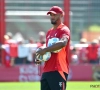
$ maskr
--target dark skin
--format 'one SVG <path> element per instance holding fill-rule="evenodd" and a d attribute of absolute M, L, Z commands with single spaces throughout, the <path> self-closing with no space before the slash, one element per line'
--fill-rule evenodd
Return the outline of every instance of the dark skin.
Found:
<path fill-rule="evenodd" d="M 66 46 L 68 41 L 68 38 L 65 36 L 63 36 L 60 41 L 60 42 L 57 43 L 52 45 L 53 46 L 47 47 L 36 52 L 36 55 L 43 55 L 47 52 L 51 52 L 62 48 Z M 55 14 L 51 13 L 50 16 L 51 20 L 51 24 L 52 22 L 55 23 L 57 24 L 53 24 L 54 30 L 61 24 L 61 20 L 62 16 L 61 14 Z M 37 63 L 35 64 L 40 64 L 42 62 L 38 60 L 34 61 Z"/>

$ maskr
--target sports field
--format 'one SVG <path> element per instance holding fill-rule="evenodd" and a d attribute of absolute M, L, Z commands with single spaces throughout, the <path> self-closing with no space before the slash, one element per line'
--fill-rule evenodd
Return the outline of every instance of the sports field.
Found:
<path fill-rule="evenodd" d="M 2 83 L 1 81 L 0 86 L 0 90 L 40 90 L 40 86 L 39 82 L 19 82 L 21 83 L 17 82 L 4 82 Z M 67 86 L 67 90 L 100 90 L 100 81 L 98 82 L 68 82 Z M 93 87 L 90 87 L 91 86 Z"/>

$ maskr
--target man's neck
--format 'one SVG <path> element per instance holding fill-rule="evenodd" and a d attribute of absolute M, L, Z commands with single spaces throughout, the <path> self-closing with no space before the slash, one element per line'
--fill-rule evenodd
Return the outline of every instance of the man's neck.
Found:
<path fill-rule="evenodd" d="M 57 27 L 62 23 L 60 22 L 57 23 L 57 24 L 53 26 L 54 28 L 54 30 L 58 28 Z"/>

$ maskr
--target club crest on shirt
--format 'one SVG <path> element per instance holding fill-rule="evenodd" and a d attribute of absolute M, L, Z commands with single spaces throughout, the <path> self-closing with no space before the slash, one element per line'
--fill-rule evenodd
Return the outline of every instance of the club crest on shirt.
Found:
<path fill-rule="evenodd" d="M 55 33 L 55 37 L 57 34 L 58 33 Z"/>
<path fill-rule="evenodd" d="M 51 37 L 50 36 L 49 34 L 47 38 Z"/>

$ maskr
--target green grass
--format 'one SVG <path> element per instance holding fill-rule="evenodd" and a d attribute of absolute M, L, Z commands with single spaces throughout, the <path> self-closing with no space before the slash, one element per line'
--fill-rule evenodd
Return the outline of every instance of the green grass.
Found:
<path fill-rule="evenodd" d="M 0 85 L 0 90 L 40 90 L 40 86 L 39 82 L 1 82 Z M 72 82 L 68 81 L 67 86 L 67 90 L 100 90 L 100 81 L 98 82 Z M 90 85 L 99 85 L 99 87 L 97 88 L 90 87 Z"/>

